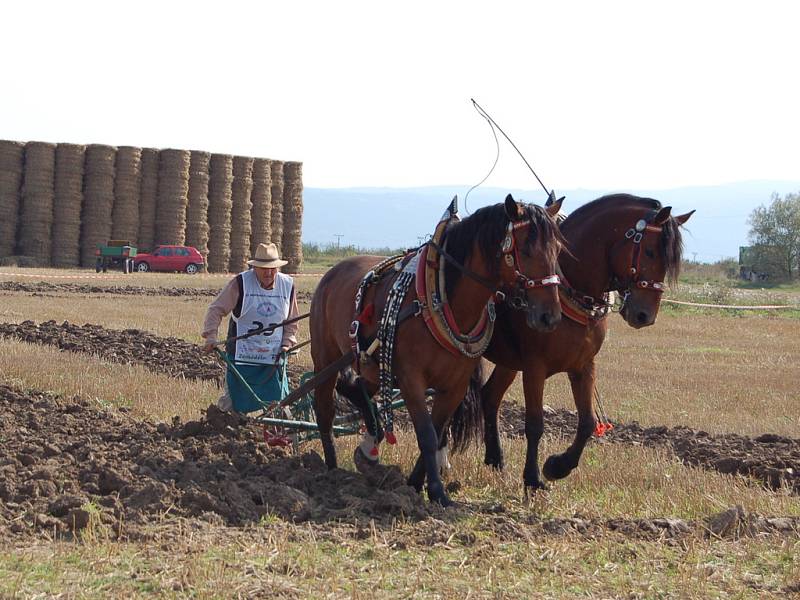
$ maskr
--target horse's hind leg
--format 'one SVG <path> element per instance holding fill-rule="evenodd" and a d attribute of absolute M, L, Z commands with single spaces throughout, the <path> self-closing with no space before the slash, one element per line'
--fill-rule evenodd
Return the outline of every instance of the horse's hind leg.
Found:
<path fill-rule="evenodd" d="M 503 453 L 501 447 L 498 426 L 498 412 L 505 393 L 515 379 L 517 372 L 497 365 L 488 380 L 481 390 L 481 398 L 484 422 L 484 432 L 485 454 L 484 463 L 499 470 L 503 470 L 504 464 Z"/>
<path fill-rule="evenodd" d="M 593 362 L 581 371 L 568 373 L 578 414 L 578 426 L 574 441 L 564 453 L 550 456 L 545 462 L 543 472 L 547 479 L 554 480 L 566 477 L 578 464 L 584 448 L 595 428 L 596 422 L 594 412 L 593 395 L 595 383 L 595 366 Z"/>
<path fill-rule="evenodd" d="M 335 447 L 332 433 L 335 410 L 333 394 L 336 378 L 332 377 L 326 381 L 319 384 L 314 393 L 314 405 L 319 432 L 323 448 L 326 464 L 329 469 L 333 469 L 337 467 L 337 460 Z"/>

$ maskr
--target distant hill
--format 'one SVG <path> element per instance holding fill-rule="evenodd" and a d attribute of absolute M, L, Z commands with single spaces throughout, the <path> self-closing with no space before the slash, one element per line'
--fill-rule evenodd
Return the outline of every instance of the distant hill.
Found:
<path fill-rule="evenodd" d="M 306 188 L 304 192 L 303 241 L 325 245 L 335 243 L 337 234 L 341 235 L 341 243 L 366 248 L 397 248 L 414 246 L 430 232 L 453 195 L 458 195 L 461 214 L 465 215 L 464 196 L 469 188 L 465 186 L 435 186 L 412 188 L 350 188 L 342 189 Z M 698 211 L 687 224 L 688 230 L 685 235 L 685 258 L 706 262 L 714 262 L 723 258 L 738 256 L 738 246 L 747 244 L 748 218 L 753 209 L 769 202 L 773 193 L 783 194 L 800 192 L 800 181 L 748 181 L 723 185 L 686 187 L 664 190 L 630 189 L 618 190 L 556 190 L 557 195 L 566 195 L 564 210 L 570 212 L 585 203 L 610 192 L 627 192 L 658 199 L 665 205 L 673 205 L 673 214 L 681 214 L 693 209 Z M 517 199 L 541 203 L 546 199 L 543 190 L 480 188 L 470 192 L 467 208 L 472 211 L 482 206 L 502 201 L 510 191 Z"/>

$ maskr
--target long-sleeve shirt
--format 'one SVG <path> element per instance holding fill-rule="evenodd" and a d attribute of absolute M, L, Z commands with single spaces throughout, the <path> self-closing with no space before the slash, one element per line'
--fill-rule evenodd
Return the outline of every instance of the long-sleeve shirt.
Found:
<path fill-rule="evenodd" d="M 228 282 L 208 307 L 205 317 L 201 335 L 207 343 L 215 343 L 217 339 L 218 328 L 223 318 L 232 312 L 240 303 L 241 299 L 240 286 L 237 282 L 238 275 Z M 296 336 L 299 326 L 298 321 L 283 326 L 282 347 L 290 348 L 297 344 Z M 289 313 L 287 319 L 291 319 L 299 316 L 296 295 L 296 289 L 292 285 Z"/>

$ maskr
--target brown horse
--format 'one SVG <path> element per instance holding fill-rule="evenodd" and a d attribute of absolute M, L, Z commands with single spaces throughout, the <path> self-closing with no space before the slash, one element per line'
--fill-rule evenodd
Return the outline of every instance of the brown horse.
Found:
<path fill-rule="evenodd" d="M 620 313 L 629 325 L 636 328 L 652 325 L 657 317 L 665 277 L 672 283 L 678 279 L 682 252 L 681 227 L 695 211 L 676 217 L 670 216 L 671 207 L 664 207 L 656 200 L 625 194 L 616 194 L 600 198 L 577 209 L 560 225 L 567 244 L 559 259 L 561 279 L 560 290 L 564 318 L 553 332 L 545 334 L 522 327 L 523 317 L 520 311 L 506 306 L 500 307 L 491 344 L 484 355 L 497 365 L 481 391 L 484 420 L 485 464 L 503 469 L 503 456 L 498 436 L 497 413 L 504 394 L 520 370 L 523 374 L 527 455 L 523 475 L 525 489 L 547 488 L 539 476 L 538 447 L 543 431 L 543 395 L 545 380 L 556 373 L 567 371 L 578 413 L 578 429 L 572 444 L 564 453 L 548 457 L 543 468 L 544 478 L 553 480 L 565 477 L 577 466 L 584 447 L 597 425 L 593 400 L 596 376 L 595 358 L 606 336 L 609 292 L 616 291 L 624 297 Z"/>
<path fill-rule="evenodd" d="M 470 216 L 447 227 L 444 239 L 451 261 L 443 273 L 452 316 L 461 331 L 466 331 L 485 316 L 488 302 L 501 290 L 523 282 L 529 309 L 523 317 L 528 326 L 551 331 L 560 321 L 560 305 L 556 286 L 540 286 L 535 278 L 554 273 L 562 238 L 552 217 L 558 210 L 557 205 L 549 209 L 518 203 L 509 195 L 505 202 L 480 209 Z M 429 499 L 447 506 L 450 502 L 439 477 L 436 461 L 439 430 L 465 396 L 470 377 L 480 358 L 466 356 L 447 348 L 436 339 L 422 318 L 410 317 L 397 327 L 390 375 L 397 383 L 412 421 L 428 478 Z M 338 263 L 322 278 L 313 296 L 310 321 L 312 358 L 317 372 L 345 356 L 352 348 L 348 329 L 354 319 L 354 298 L 363 278 L 381 258 L 360 255 Z M 319 382 L 314 394 L 316 415 L 327 466 L 335 469 L 337 461 L 332 435 L 335 379 Z M 381 315 L 398 272 L 394 271 L 367 289 L 367 302 L 374 305 L 374 315 Z M 375 361 L 361 360 L 360 369 L 365 395 L 372 396 L 378 387 L 380 371 Z M 378 327 L 376 320 L 362 325 L 360 333 L 368 337 L 376 335 Z M 435 390 L 432 416 L 426 408 L 426 392 L 429 388 Z M 403 297 L 401 311 L 417 301 L 412 293 Z"/>

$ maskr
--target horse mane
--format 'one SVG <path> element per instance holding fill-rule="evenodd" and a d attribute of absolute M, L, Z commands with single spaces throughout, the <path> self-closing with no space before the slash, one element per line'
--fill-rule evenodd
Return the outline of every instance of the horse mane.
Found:
<path fill-rule="evenodd" d="M 500 250 L 501 242 L 505 235 L 508 219 L 503 202 L 493 205 L 482 207 L 464 219 L 450 224 L 446 231 L 447 252 L 459 263 L 463 265 L 472 255 L 473 249 L 477 248 L 487 263 L 492 278 L 497 277 L 500 269 Z M 548 253 L 546 257 L 548 261 L 555 262 L 559 251 L 559 245 L 551 242 L 558 241 L 563 243 L 564 239 L 559 229 L 543 208 L 532 204 L 522 204 L 525 215 L 531 222 L 525 242 L 525 248 L 519 248 L 524 254 L 538 245 Z M 461 276 L 461 272 L 455 267 L 448 263 L 446 269 L 446 294 L 451 295 L 454 286 Z"/>
<path fill-rule="evenodd" d="M 655 199 L 624 193 L 606 195 L 585 204 L 571 213 L 561 225 L 562 230 L 577 222 L 589 217 L 597 211 L 608 210 L 614 207 L 621 207 L 631 204 L 650 210 L 645 217 L 649 222 L 662 207 L 661 202 Z M 662 226 L 661 248 L 666 270 L 666 278 L 670 285 L 676 285 L 680 271 L 683 249 L 683 244 L 680 226 L 674 217 L 670 216 L 668 220 Z"/>

